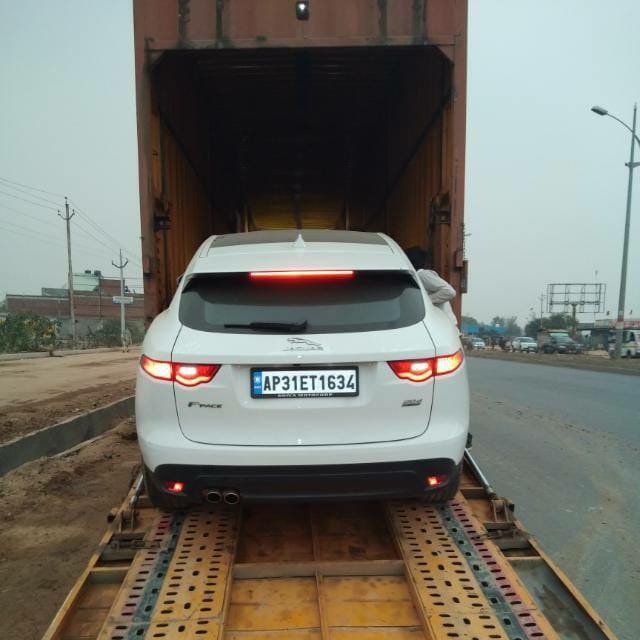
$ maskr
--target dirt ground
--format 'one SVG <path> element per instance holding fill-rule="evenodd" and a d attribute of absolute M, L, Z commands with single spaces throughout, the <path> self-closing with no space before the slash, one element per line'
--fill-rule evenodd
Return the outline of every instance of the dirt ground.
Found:
<path fill-rule="evenodd" d="M 71 356 L 1 362 L 0 369 L 0 443 L 115 401 L 133 393 L 136 367 L 140 352 L 136 350 L 128 353 L 115 352 L 83 354 Z"/>
<path fill-rule="evenodd" d="M 640 358 L 627 358 L 615 360 L 605 356 L 584 354 L 578 355 L 566 354 L 517 353 L 490 349 L 488 350 L 470 350 L 466 354 L 473 357 L 498 359 L 510 361 L 531 363 L 607 372 L 631 375 L 640 375 Z"/>
<path fill-rule="evenodd" d="M 0 639 L 5 640 L 36 640 L 40 638 L 96 547 L 107 525 L 106 517 L 110 509 L 123 501 L 140 459 L 131 418 L 98 439 L 60 457 L 33 461 L 0 478 L 0 613 Z"/>

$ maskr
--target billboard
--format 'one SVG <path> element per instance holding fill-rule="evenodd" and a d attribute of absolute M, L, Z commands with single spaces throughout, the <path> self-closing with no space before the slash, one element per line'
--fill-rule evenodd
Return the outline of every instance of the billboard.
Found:
<path fill-rule="evenodd" d="M 606 296 L 606 285 L 603 283 L 552 283 L 547 285 L 547 311 L 550 313 L 600 313 L 604 312 Z"/>

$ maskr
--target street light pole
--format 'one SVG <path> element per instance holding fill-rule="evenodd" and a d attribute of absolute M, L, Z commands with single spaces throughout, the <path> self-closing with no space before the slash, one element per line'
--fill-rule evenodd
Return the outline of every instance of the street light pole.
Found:
<path fill-rule="evenodd" d="M 635 144 L 640 142 L 636 133 L 637 109 L 637 104 L 634 104 L 632 128 L 630 127 L 620 119 L 610 114 L 605 109 L 596 106 L 592 107 L 592 111 L 597 114 L 611 117 L 625 126 L 631 133 L 630 156 L 629 162 L 625 164 L 629 168 L 624 238 L 620 285 L 618 309 L 616 324 L 616 338 L 614 356 L 616 358 L 621 358 L 624 327 L 624 315 L 626 295 L 626 289 L 630 224 L 632 196 L 633 176 L 633 171 L 636 167 L 640 166 L 640 162 L 634 162 L 635 152 Z"/>

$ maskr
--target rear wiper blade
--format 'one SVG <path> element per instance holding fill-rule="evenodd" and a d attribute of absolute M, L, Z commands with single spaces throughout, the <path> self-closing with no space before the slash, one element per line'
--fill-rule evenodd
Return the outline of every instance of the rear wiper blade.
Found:
<path fill-rule="evenodd" d="M 243 323 L 234 323 L 224 324 L 224 328 L 240 328 L 258 331 L 262 330 L 271 331 L 296 332 L 300 332 L 305 330 L 307 326 L 307 321 L 305 320 L 299 322 L 284 323 L 278 322 L 267 322 L 259 321 L 242 324 Z"/>

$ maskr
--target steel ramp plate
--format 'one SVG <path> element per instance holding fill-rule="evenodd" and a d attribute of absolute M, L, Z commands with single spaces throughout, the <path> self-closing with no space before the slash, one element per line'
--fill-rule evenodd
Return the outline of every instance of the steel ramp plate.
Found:
<path fill-rule="evenodd" d="M 162 515 L 153 524 L 144 542 L 150 547 L 140 551 L 135 558 L 99 636 L 99 640 L 133 640 L 147 638 L 174 640 L 208 640 L 219 636 L 236 543 L 238 511 L 220 509 L 213 512 L 195 510 L 174 515 Z"/>
<path fill-rule="evenodd" d="M 485 531 L 473 517 L 463 501 L 454 500 L 443 506 L 434 506 L 414 501 L 393 502 L 388 504 L 388 517 L 407 568 L 407 574 L 413 585 L 417 600 L 433 638 L 454 638 L 462 640 L 555 640 L 557 636 L 543 618 L 513 571 L 505 567 L 506 562 L 499 562 L 498 556 L 501 552 L 486 537 Z"/>
<path fill-rule="evenodd" d="M 535 607 L 513 573 L 498 560 L 499 550 L 486 540 L 483 527 L 472 517 L 463 500 L 439 508 L 412 501 L 387 503 L 387 521 L 379 504 L 330 506 L 247 507 L 240 531 L 240 509 L 194 510 L 181 514 L 159 516 L 153 524 L 124 581 L 102 631 L 99 640 L 140 640 L 154 638 L 170 640 L 272 640 L 277 637 L 286 640 L 409 640 L 553 640 L 556 636 L 543 631 Z M 357 574 L 361 565 L 364 573 L 381 566 L 378 562 L 396 563 L 399 553 L 405 562 L 405 575 L 393 575 L 393 565 L 387 565 L 388 575 Z M 269 564 L 283 573 L 265 577 L 260 574 L 260 565 Z M 339 564 L 354 575 L 330 575 L 330 568 Z M 305 575 L 285 575 L 297 565 L 302 571 Z"/>

